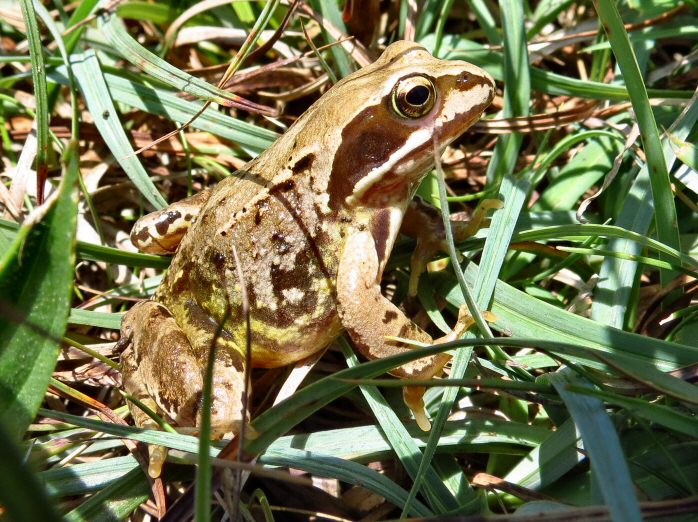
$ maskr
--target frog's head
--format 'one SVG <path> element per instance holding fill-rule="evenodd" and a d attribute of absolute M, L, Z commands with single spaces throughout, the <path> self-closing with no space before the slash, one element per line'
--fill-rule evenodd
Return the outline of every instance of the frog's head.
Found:
<path fill-rule="evenodd" d="M 383 207 L 407 200 L 412 190 L 434 163 L 434 144 L 441 150 L 479 119 L 494 97 L 495 87 L 490 75 L 478 67 L 463 61 L 451 61 L 434 58 L 426 49 L 414 43 L 402 41 L 390 45 L 376 62 L 352 74 L 334 86 L 323 98 L 325 102 L 313 111 L 320 121 L 337 123 L 337 127 L 327 126 L 326 149 L 332 163 L 328 188 L 330 207 L 362 205 Z"/>

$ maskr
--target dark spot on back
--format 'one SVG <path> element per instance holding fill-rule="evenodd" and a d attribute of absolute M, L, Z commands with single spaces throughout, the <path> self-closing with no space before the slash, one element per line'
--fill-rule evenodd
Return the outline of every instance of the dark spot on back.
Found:
<path fill-rule="evenodd" d="M 220 270 L 225 266 L 226 258 L 224 254 L 220 252 L 216 251 L 217 252 L 214 252 L 211 258 L 214 265 Z"/>
<path fill-rule="evenodd" d="M 190 287 L 193 271 L 196 270 L 196 263 L 189 261 L 182 265 L 181 274 L 171 285 L 172 293 L 176 294 L 184 292 Z M 169 279 L 175 277 L 175 272 L 169 271 L 166 276 Z"/>
<path fill-rule="evenodd" d="M 312 253 L 306 250 L 301 250 L 296 256 L 292 264 L 292 268 L 288 270 L 277 265 L 271 265 L 270 276 L 273 294 L 283 305 L 273 312 L 273 324 L 281 328 L 293 325 L 299 316 L 315 309 L 318 302 L 318 295 L 312 289 L 313 268 L 316 264 Z M 304 298 L 297 302 L 287 301 L 283 292 L 288 289 L 299 288 L 305 291 Z"/>
<path fill-rule="evenodd" d="M 291 246 L 286 237 L 283 233 L 277 231 L 272 234 L 271 239 L 276 249 L 276 252 L 281 255 L 285 254 L 289 252 L 291 248 Z"/>
<path fill-rule="evenodd" d="M 398 313 L 392 310 L 387 310 L 384 315 L 383 322 L 383 323 L 387 324 L 393 321 L 398 318 Z"/>
<path fill-rule="evenodd" d="M 203 406 L 203 391 L 199 390 L 194 394 L 193 398 L 192 410 L 193 418 L 196 419 Z"/>
<path fill-rule="evenodd" d="M 309 153 L 301 158 L 293 164 L 292 170 L 293 174 L 297 174 L 304 171 L 309 169 L 312 165 L 315 159 L 315 154 Z"/>
<path fill-rule="evenodd" d="M 263 213 L 267 211 L 269 207 L 268 199 L 264 198 L 259 200 L 255 202 L 256 209 L 254 217 L 254 221 L 255 225 L 259 225 L 261 222 Z"/>
<path fill-rule="evenodd" d="M 165 393 L 161 393 L 159 396 L 159 401 L 160 405 L 168 414 L 175 410 L 175 404 L 171 401 L 169 396 Z"/>

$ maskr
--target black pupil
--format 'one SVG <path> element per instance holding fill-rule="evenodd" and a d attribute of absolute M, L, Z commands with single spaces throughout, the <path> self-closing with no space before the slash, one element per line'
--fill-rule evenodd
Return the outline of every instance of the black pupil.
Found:
<path fill-rule="evenodd" d="M 427 87 L 422 85 L 418 85 L 409 90 L 406 95 L 405 98 L 408 103 L 413 106 L 420 106 L 425 104 L 428 100 L 430 95 L 430 91 Z"/>

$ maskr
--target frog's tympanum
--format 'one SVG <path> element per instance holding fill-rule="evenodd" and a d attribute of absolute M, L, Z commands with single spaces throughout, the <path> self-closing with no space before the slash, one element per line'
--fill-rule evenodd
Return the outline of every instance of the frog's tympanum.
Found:
<path fill-rule="evenodd" d="M 340 81 L 318 100 L 268 150 L 216 186 L 141 219 L 132 231 L 132 241 L 141 251 L 174 255 L 170 268 L 153 299 L 134 306 L 122 320 L 123 384 L 129 393 L 180 426 L 195 428 L 199 424 L 204 370 L 213 340 L 217 342 L 213 380 L 212 426 L 215 436 L 237 431 L 242 418 L 241 395 L 244 387 L 246 330 L 242 309 L 241 284 L 233 250 L 237 252 L 250 307 L 252 367 L 271 368 L 293 363 L 323 349 L 345 330 L 358 351 L 371 360 L 417 348 L 387 338 L 396 337 L 429 343 L 453 339 L 462 329 L 435 341 L 381 293 L 380 278 L 399 232 L 418 237 L 410 290 L 431 256 L 444 244 L 440 214 L 411 199 L 421 179 L 434 164 L 434 156 L 477 121 L 494 96 L 494 82 L 486 72 L 466 62 L 438 60 L 420 46 L 406 41 L 390 45 L 377 61 Z M 405 379 L 426 379 L 440 373 L 449 355 L 422 358 L 390 372 Z M 429 429 L 422 399 L 424 388 L 406 386 L 405 399 L 421 427 Z M 139 408 L 131 407 L 137 425 L 153 426 L 151 419 Z M 472 223 L 454 225 L 457 238 L 473 232 Z"/>

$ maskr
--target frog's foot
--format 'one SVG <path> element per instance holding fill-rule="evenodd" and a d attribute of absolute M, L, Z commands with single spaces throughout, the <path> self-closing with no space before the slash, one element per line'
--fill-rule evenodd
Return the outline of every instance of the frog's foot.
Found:
<path fill-rule="evenodd" d="M 419 427 L 424 431 L 429 431 L 431 428 L 431 424 L 428 418 L 423 398 L 426 388 L 425 386 L 405 386 L 403 389 L 403 398 L 405 403 L 412 412 Z M 459 339 L 475 322 L 468 309 L 467 305 L 462 305 L 459 310 L 457 322 L 452 331 L 448 334 L 434 341 L 434 344 L 440 344 L 453 341 Z M 441 373 L 442 368 L 451 357 L 446 354 L 442 354 L 443 357 L 439 360 L 444 363 L 432 368 L 432 375 L 428 377 L 423 376 L 420 378 L 428 378 Z M 486 321 L 491 322 L 496 321 L 496 316 L 488 311 L 484 311 L 483 315 Z"/>
<path fill-rule="evenodd" d="M 163 414 L 169 421 L 180 429 L 195 429 L 200 426 L 201 410 L 201 400 L 204 384 L 204 371 L 213 337 L 206 336 L 203 330 L 196 331 L 203 346 L 194 347 L 167 308 L 153 300 L 137 304 L 123 317 L 121 337 L 130 340 L 121 355 L 123 386 L 126 391 L 150 410 Z M 241 419 L 241 397 L 244 387 L 244 366 L 238 353 L 219 347 L 214 364 L 211 417 L 212 437 L 217 438 L 225 434 L 238 431 Z M 129 401 L 129 406 L 136 425 L 143 428 L 158 429 L 158 424 L 143 410 Z M 152 477 L 158 477 L 167 454 L 165 448 L 150 448 L 151 459 L 148 473 Z M 121 348 L 127 342 L 119 342 Z"/>
<path fill-rule="evenodd" d="M 451 221 L 454 235 L 454 240 L 457 242 L 463 241 L 477 233 L 479 229 L 489 227 L 490 220 L 487 216 L 488 211 L 491 210 L 503 208 L 504 204 L 501 200 L 494 198 L 488 198 L 480 201 L 473 213 L 468 221 Z"/>
<path fill-rule="evenodd" d="M 414 204 L 409 207 L 406 216 L 407 225 L 403 226 L 404 232 L 416 238 L 417 243 L 412 255 L 410 277 L 408 291 L 410 295 L 416 295 L 419 279 L 426 269 L 427 265 L 438 252 L 448 252 L 448 248 L 440 212 L 421 200 L 416 200 Z M 469 221 L 451 220 L 451 227 L 455 242 L 462 242 L 475 234 L 479 229 L 489 226 L 488 210 L 502 208 L 503 204 L 499 199 L 484 199 L 478 204 Z M 422 221 L 422 226 L 418 227 L 413 223 Z M 459 263 L 462 259 L 461 253 L 457 252 Z"/>

